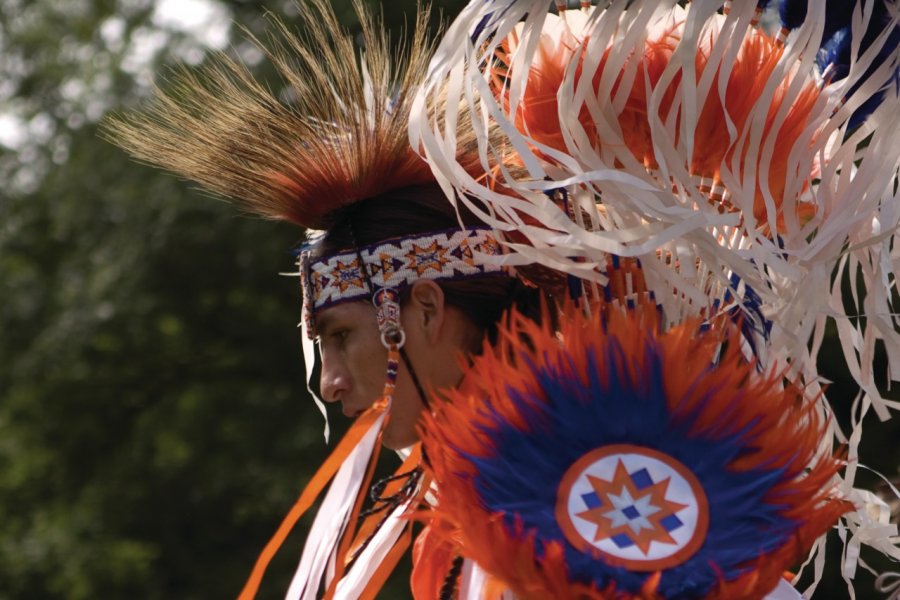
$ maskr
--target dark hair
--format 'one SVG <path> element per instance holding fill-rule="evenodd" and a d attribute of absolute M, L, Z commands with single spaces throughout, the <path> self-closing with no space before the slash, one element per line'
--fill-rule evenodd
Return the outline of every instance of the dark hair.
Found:
<path fill-rule="evenodd" d="M 438 185 L 408 187 L 356 203 L 335 213 L 332 224 L 316 247 L 315 254 L 320 257 L 331 255 L 376 243 L 387 239 L 455 228 L 461 223 L 466 226 L 476 226 L 482 224 L 465 206 L 453 207 Z M 518 278 L 504 275 L 488 275 L 476 278 L 438 282 L 444 293 L 446 303 L 462 311 L 492 343 L 496 340 L 497 326 L 504 312 L 514 306 L 521 313 L 536 321 L 541 321 L 541 289 L 533 285 L 528 285 Z M 401 291 L 401 300 L 405 301 L 409 294 Z M 473 350 L 480 346 L 480 339 L 474 341 Z"/>

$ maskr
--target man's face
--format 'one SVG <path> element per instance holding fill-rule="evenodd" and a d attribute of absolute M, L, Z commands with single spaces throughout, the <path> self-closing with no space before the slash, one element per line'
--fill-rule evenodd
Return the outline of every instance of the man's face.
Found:
<path fill-rule="evenodd" d="M 343 413 L 349 417 L 356 418 L 382 396 L 387 364 L 387 351 L 381 342 L 374 309 L 367 301 L 353 301 L 336 305 L 317 312 L 315 319 L 319 336 L 322 365 L 320 383 L 323 399 L 328 402 L 341 402 Z M 398 449 L 411 445 L 418 439 L 415 427 L 423 405 L 405 367 L 401 364 L 388 425 L 384 432 L 383 443 L 387 448 Z"/>

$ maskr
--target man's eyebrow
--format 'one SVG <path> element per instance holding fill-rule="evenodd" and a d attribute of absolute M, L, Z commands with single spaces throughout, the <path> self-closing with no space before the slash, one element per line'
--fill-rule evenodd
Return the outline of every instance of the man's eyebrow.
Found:
<path fill-rule="evenodd" d="M 316 333 L 321 337 L 327 336 L 331 331 L 341 323 L 343 319 L 343 315 L 338 315 L 330 311 L 325 311 L 323 315 L 321 316 L 316 315 Z"/>
<path fill-rule="evenodd" d="M 321 336 L 327 335 L 334 324 L 334 316 L 327 312 L 322 316 L 315 316 L 316 330 L 318 335 Z"/>

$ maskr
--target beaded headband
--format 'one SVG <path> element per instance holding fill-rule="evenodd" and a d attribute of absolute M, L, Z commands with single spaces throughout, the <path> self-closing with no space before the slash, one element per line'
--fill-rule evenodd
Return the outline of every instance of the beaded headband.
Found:
<path fill-rule="evenodd" d="M 495 263 L 481 260 L 483 256 L 499 256 L 503 254 L 502 247 L 488 228 L 474 227 L 433 232 L 415 237 L 396 238 L 314 260 L 309 251 L 302 252 L 299 260 L 300 274 L 304 295 L 304 315 L 309 336 L 316 336 L 312 312 L 343 302 L 371 297 L 376 290 L 371 289 L 369 283 L 377 289 L 400 289 L 420 279 L 443 280 L 457 280 L 507 272 L 507 268 Z M 361 270 L 360 259 L 365 266 Z"/>

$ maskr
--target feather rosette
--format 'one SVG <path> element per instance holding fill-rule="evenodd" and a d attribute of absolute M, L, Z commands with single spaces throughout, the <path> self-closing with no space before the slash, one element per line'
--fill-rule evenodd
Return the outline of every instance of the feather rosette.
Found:
<path fill-rule="evenodd" d="M 800 562 L 815 540 L 853 506 L 834 495 L 832 486 L 839 462 L 818 450 L 824 427 L 815 401 L 785 380 L 781 371 L 762 372 L 741 352 L 739 332 L 729 324 L 700 331 L 695 321 L 661 333 L 655 311 L 613 311 L 590 318 L 573 309 L 564 316 L 561 333 L 512 314 L 497 347 L 489 347 L 476 359 L 462 389 L 447 392 L 448 402 L 426 417 L 421 435 L 436 483 L 438 502 L 431 516 L 458 545 L 459 552 L 522 598 L 760 598 L 777 586 L 785 570 Z"/>

